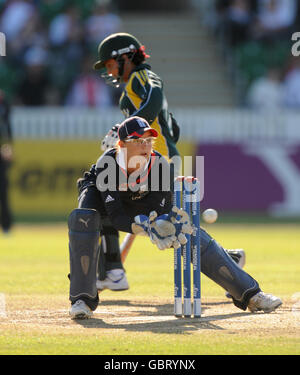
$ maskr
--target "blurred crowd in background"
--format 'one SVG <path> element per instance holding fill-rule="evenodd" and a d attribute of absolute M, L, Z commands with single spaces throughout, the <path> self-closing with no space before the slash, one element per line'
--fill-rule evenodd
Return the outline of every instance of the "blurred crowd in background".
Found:
<path fill-rule="evenodd" d="M 6 57 L 0 62 L 0 80 L 3 88 L 14 104 L 29 106 L 54 105 L 70 105 L 106 107 L 113 105 L 118 95 L 109 88 L 93 71 L 92 66 L 97 56 L 97 47 L 100 41 L 108 35 L 121 30 L 121 21 L 116 8 L 111 1 L 107 0 L 9 0 L 0 2 L 0 29 L 6 36 Z"/>
<path fill-rule="evenodd" d="M 122 31 L 122 21 L 116 0 L 0 0 L 0 30 L 6 35 L 7 51 L 5 59 L 0 60 L 0 84 L 14 104 L 29 106 L 52 105 L 103 107 L 116 105 L 120 93 L 106 85 L 92 69 L 92 65 L 96 58 L 98 45 L 101 40 L 111 33 Z M 276 108 L 280 107 L 300 108 L 300 58 L 291 56 L 291 36 L 293 32 L 300 31 L 300 0 L 190 0 L 202 13 L 201 18 L 208 29 L 212 31 L 230 68 L 232 82 L 240 89 L 240 100 L 237 105 L 255 108 Z"/>
<path fill-rule="evenodd" d="M 224 56 L 231 68 L 232 81 L 240 88 L 240 104 L 249 108 L 264 109 L 289 108 L 300 109 L 300 57 L 296 57 L 291 54 L 291 47 L 293 42 L 291 38 L 293 33 L 300 31 L 300 0 L 216 0 L 213 7 L 209 4 L 210 11 L 205 18 L 207 26 L 211 28 L 216 36 Z M 207 5 L 209 1 L 203 0 Z"/>

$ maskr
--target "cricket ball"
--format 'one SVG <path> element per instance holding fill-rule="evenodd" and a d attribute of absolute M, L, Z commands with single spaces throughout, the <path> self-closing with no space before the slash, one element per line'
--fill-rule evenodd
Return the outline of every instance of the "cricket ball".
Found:
<path fill-rule="evenodd" d="M 209 208 L 204 211 L 202 215 L 203 219 L 206 223 L 210 224 L 214 223 L 217 219 L 218 218 L 218 214 L 216 210 L 211 208 Z"/>

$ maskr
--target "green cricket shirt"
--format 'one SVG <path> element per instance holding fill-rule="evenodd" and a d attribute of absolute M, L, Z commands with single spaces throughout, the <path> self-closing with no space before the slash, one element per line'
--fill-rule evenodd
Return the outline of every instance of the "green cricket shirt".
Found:
<path fill-rule="evenodd" d="M 155 148 L 159 153 L 168 158 L 179 154 L 176 148 L 176 143 L 179 136 L 179 128 L 176 121 L 168 110 L 168 103 L 163 91 L 163 83 L 160 77 L 152 71 L 150 66 L 146 64 L 140 64 L 131 74 L 120 98 L 119 105 L 125 117 L 135 116 L 139 116 L 146 119 L 149 123 L 159 134 L 158 138 L 155 142 Z"/>

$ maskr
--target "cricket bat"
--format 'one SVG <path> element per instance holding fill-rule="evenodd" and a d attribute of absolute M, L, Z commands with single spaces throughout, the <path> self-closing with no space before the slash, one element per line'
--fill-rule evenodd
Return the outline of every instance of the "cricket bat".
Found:
<path fill-rule="evenodd" d="M 125 237 L 120 247 L 121 259 L 122 263 L 124 263 L 126 259 L 132 245 L 135 239 L 136 235 L 129 233 L 125 236 Z"/>

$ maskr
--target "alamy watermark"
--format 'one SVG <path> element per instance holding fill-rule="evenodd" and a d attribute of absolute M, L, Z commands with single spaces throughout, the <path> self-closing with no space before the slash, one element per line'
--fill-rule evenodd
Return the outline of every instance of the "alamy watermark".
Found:
<path fill-rule="evenodd" d="M 0 56 L 6 56 L 6 38 L 4 33 L 0 32 Z"/>
<path fill-rule="evenodd" d="M 174 181 L 172 178 L 183 175 L 196 177 L 200 183 L 200 193 L 197 199 L 200 202 L 204 196 L 204 156 L 185 156 L 182 158 L 179 156 L 173 156 L 170 161 L 170 165 L 163 157 L 155 156 L 151 156 L 150 161 L 145 157 L 140 155 L 132 156 L 127 163 L 127 154 L 125 148 L 120 155 L 118 163 L 112 155 L 104 155 L 97 160 L 96 167 L 97 172 L 96 185 L 100 192 L 111 191 L 130 191 L 134 193 L 138 193 L 144 195 L 151 191 L 170 191 Z M 195 187 L 189 185 L 185 183 L 185 190 L 193 190 Z M 126 172 L 127 168 L 133 168 L 134 172 L 128 175 Z M 171 173 L 170 168 L 172 163 L 174 173 Z M 151 164 L 151 174 L 147 168 Z M 121 158 L 124 162 L 119 162 Z"/>
<path fill-rule="evenodd" d="M 292 34 L 291 40 L 296 42 L 292 45 L 292 47 L 291 52 L 293 56 L 298 57 L 300 56 L 300 32 L 296 32 Z"/>

